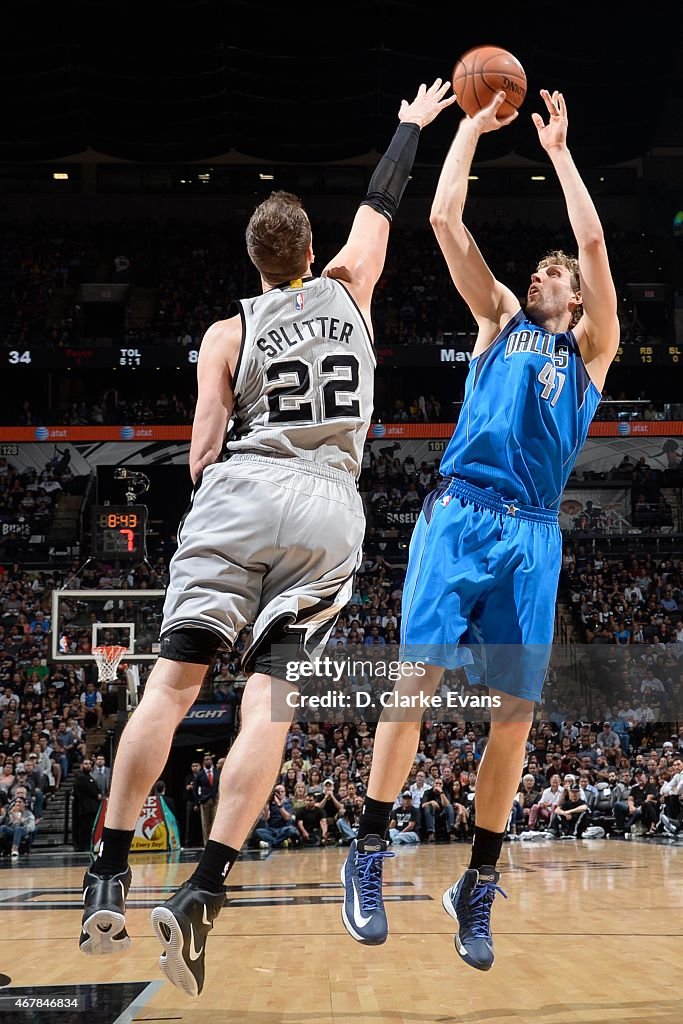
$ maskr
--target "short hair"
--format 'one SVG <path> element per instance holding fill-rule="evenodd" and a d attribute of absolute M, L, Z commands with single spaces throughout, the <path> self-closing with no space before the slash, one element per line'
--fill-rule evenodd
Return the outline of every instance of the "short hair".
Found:
<path fill-rule="evenodd" d="M 276 191 L 256 207 L 248 223 L 246 231 L 246 244 L 249 257 L 265 281 L 272 284 L 302 276 L 308 266 L 307 253 L 311 245 L 312 235 L 310 222 L 299 197 L 284 191 Z"/>
<path fill-rule="evenodd" d="M 573 291 L 577 292 L 581 290 L 579 267 L 579 262 L 576 257 L 568 254 L 561 250 L 551 250 L 538 262 L 537 269 L 541 269 L 553 265 L 558 265 L 563 267 L 570 273 L 570 281 Z M 583 314 L 583 306 L 579 305 L 572 315 L 569 328 L 573 328 Z"/>

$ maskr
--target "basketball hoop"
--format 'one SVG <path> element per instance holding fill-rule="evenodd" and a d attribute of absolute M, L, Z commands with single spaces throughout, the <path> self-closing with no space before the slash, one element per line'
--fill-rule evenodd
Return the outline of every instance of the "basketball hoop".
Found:
<path fill-rule="evenodd" d="M 125 646 L 117 645 L 102 646 L 94 647 L 92 652 L 97 663 L 98 669 L 98 682 L 116 681 L 117 676 L 117 671 L 119 663 L 127 649 Z"/>

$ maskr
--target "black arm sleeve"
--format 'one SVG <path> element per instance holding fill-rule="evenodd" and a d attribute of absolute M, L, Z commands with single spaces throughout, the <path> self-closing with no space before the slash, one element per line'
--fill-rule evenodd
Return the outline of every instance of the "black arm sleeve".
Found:
<path fill-rule="evenodd" d="M 401 122 L 396 131 L 388 148 L 376 167 L 369 184 L 368 192 L 361 205 L 368 205 L 384 216 L 391 222 L 397 210 L 411 173 L 419 141 L 420 129 L 417 124 L 409 122 Z"/>

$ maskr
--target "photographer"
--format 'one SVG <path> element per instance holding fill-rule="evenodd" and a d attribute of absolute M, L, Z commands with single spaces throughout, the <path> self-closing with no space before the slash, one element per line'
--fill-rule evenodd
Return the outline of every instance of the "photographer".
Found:
<path fill-rule="evenodd" d="M 264 807 L 253 833 L 261 848 L 289 845 L 300 840 L 300 833 L 295 824 L 295 818 L 291 802 L 287 799 L 284 785 L 277 785 L 274 789 L 271 799 Z"/>
<path fill-rule="evenodd" d="M 337 815 L 344 809 L 344 805 L 337 797 L 334 792 L 334 779 L 328 778 L 323 781 L 323 793 L 319 800 L 315 805 L 323 814 L 326 821 L 326 826 L 335 826 Z"/>
<path fill-rule="evenodd" d="M 341 837 L 340 842 L 345 845 L 350 844 L 356 837 L 363 805 L 363 796 L 357 796 L 345 802 L 343 809 L 337 815 L 335 821 L 336 828 Z"/>

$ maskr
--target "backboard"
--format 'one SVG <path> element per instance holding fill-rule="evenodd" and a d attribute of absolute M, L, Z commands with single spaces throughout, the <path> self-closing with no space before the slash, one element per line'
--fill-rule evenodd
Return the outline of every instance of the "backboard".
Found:
<path fill-rule="evenodd" d="M 163 589 L 135 590 L 131 589 L 71 590 L 63 589 L 52 592 L 52 658 L 57 662 L 81 662 L 94 661 L 93 647 L 110 644 L 124 644 L 127 650 L 122 659 L 126 662 L 153 662 L 159 657 L 159 638 L 165 593 Z"/>

